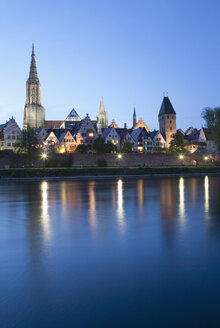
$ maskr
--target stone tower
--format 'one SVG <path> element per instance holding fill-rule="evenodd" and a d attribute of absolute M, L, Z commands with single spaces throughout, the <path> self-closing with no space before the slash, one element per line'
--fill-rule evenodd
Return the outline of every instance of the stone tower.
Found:
<path fill-rule="evenodd" d="M 29 126 L 33 128 L 37 128 L 45 126 L 44 125 L 45 115 L 45 111 L 41 104 L 41 88 L 37 72 L 35 57 L 34 49 L 34 45 L 32 45 L 32 50 L 31 61 L 29 77 L 26 82 L 26 102 L 24 110 L 24 112 L 23 129 L 26 129 L 28 125 Z"/>
<path fill-rule="evenodd" d="M 167 95 L 167 97 L 164 96 L 160 110 L 158 117 L 159 121 L 159 128 L 161 133 L 165 139 L 166 141 L 166 146 L 168 149 L 170 145 L 170 141 L 172 140 L 172 135 L 176 133 L 176 113 Z"/>
<path fill-rule="evenodd" d="M 137 122 L 136 113 L 135 107 L 134 106 L 133 120 L 133 128 L 135 126 Z"/>
<path fill-rule="evenodd" d="M 102 133 L 102 128 L 106 128 L 108 127 L 108 123 L 107 112 L 106 113 L 104 104 L 103 100 L 103 96 L 100 103 L 99 112 L 99 113 L 97 117 L 97 129 L 98 135 L 101 135 Z"/>

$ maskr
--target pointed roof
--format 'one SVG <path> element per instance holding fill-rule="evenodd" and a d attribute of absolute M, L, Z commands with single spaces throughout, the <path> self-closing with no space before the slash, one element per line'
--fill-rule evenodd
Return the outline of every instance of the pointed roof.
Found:
<path fill-rule="evenodd" d="M 103 98 L 103 96 L 100 103 L 99 111 L 99 115 L 101 113 L 105 113 L 105 108 Z"/>
<path fill-rule="evenodd" d="M 136 110 L 134 106 L 134 110 L 133 117 L 136 117 Z"/>
<path fill-rule="evenodd" d="M 66 119 L 66 121 L 81 121 L 81 119 L 75 109 L 73 108 L 69 114 Z"/>
<path fill-rule="evenodd" d="M 139 128 L 140 127 L 144 127 L 148 133 L 149 129 L 148 127 L 142 118 L 139 119 L 139 120 L 132 129 L 134 130 Z"/>
<path fill-rule="evenodd" d="M 167 97 L 164 96 L 160 110 L 158 117 L 159 116 L 165 114 L 171 114 L 175 115 L 176 113 L 167 95 Z"/>
<path fill-rule="evenodd" d="M 31 62 L 29 75 L 28 82 L 31 83 L 39 83 L 39 80 L 37 72 L 35 56 L 34 49 L 34 44 L 32 44 L 32 49 Z"/>
<path fill-rule="evenodd" d="M 109 127 L 119 128 L 118 127 L 118 126 L 114 120 L 115 119 L 113 119 Z"/>

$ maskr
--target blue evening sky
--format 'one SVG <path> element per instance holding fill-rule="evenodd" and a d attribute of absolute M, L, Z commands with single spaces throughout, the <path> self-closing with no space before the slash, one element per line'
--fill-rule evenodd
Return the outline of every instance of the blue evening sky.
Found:
<path fill-rule="evenodd" d="M 1 38 L 0 67 L 0 124 L 13 115 L 20 125 L 22 125 L 25 96 L 25 84 L 28 76 L 31 56 L 31 45 L 34 41 L 38 73 L 42 90 L 42 103 L 46 111 L 46 119 L 64 119 L 74 107 L 82 118 L 88 113 L 93 120 L 98 112 L 101 96 L 103 96 L 109 122 L 114 118 L 120 126 L 126 121 L 131 127 L 133 110 L 135 104 L 138 119 L 142 117 L 151 129 L 158 128 L 158 114 L 164 91 L 169 93 L 170 99 L 177 113 L 177 127 L 185 129 L 191 125 L 199 128 L 202 124 L 201 111 L 206 106 L 220 106 L 220 1 L 186 0 L 182 1 L 176 0 L 130 0 L 92 1 L 86 0 L 20 1 L 0 0 L 0 34 Z"/>

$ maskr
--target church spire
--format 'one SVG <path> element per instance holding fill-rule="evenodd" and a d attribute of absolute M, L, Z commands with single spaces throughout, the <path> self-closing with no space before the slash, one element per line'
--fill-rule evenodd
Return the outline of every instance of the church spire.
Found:
<path fill-rule="evenodd" d="M 99 109 L 99 113 L 102 114 L 100 113 L 105 113 L 105 108 L 103 98 L 103 96 L 102 96 Z"/>
<path fill-rule="evenodd" d="M 34 44 L 32 44 L 32 51 L 31 60 L 30 71 L 28 81 L 30 83 L 39 83 L 38 75 L 37 72 L 35 56 L 34 48 Z"/>
<path fill-rule="evenodd" d="M 137 121 L 136 116 L 136 110 L 134 106 L 133 120 L 133 126 L 135 126 Z"/>

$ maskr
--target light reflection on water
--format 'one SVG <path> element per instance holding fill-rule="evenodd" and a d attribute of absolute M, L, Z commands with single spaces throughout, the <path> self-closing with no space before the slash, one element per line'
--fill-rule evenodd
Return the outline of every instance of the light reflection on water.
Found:
<path fill-rule="evenodd" d="M 220 177 L 207 177 L 202 178 L 128 179 L 99 179 L 52 182 L 24 182 L 0 184 L 0 204 L 1 208 L 0 229 L 0 261 L 1 265 L 0 272 L 0 315 L 3 327 L 41 327 L 43 322 L 48 322 L 54 327 L 106 327 L 106 317 L 110 327 L 116 327 L 122 316 L 125 323 L 121 327 L 141 327 L 147 324 L 151 327 L 160 325 L 161 321 L 168 322 L 167 326 L 174 327 L 181 322 L 184 307 L 184 327 L 209 326 L 209 318 L 217 316 L 220 291 L 220 285 L 217 278 L 220 274 L 219 256 L 220 242 Z M 161 313 L 158 318 L 158 307 Z M 196 313 L 195 320 L 192 314 Z"/>
<path fill-rule="evenodd" d="M 44 181 L 41 184 L 42 203 L 41 206 L 42 209 L 41 222 L 43 230 L 44 236 L 47 241 L 50 241 L 51 237 L 51 233 L 50 218 L 49 212 L 48 197 L 48 182 Z"/>
<path fill-rule="evenodd" d="M 117 183 L 117 216 L 119 224 L 119 228 L 122 233 L 125 229 L 125 219 L 124 215 L 123 198 L 123 183 L 122 179 L 119 179 Z"/>
<path fill-rule="evenodd" d="M 185 193 L 184 188 L 184 178 L 182 177 L 180 177 L 179 182 L 179 209 L 180 221 L 183 225 L 185 222 L 185 196 L 184 191 Z"/>
<path fill-rule="evenodd" d="M 204 179 L 204 206 L 206 215 L 206 219 L 209 219 L 210 218 L 209 213 L 209 178 L 207 175 Z"/>

